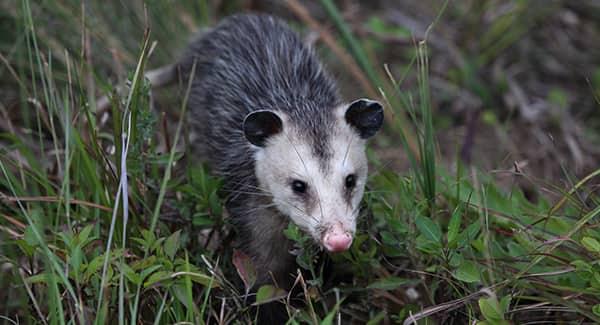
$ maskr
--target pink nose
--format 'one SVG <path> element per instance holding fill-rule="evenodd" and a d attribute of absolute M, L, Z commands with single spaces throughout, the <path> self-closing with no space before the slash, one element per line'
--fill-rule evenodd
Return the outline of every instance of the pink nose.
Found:
<path fill-rule="evenodd" d="M 344 231 L 340 225 L 335 225 L 328 230 L 325 234 L 323 238 L 323 244 L 326 249 L 330 252 L 339 252 L 347 250 L 351 246 L 352 240 L 352 236 L 348 232 Z"/>

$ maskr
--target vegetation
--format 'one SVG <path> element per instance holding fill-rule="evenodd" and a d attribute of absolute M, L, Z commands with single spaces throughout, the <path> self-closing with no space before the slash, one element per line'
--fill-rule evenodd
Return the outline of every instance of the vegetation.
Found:
<path fill-rule="evenodd" d="M 255 319 L 243 289 L 251 285 L 255 275 L 249 259 L 234 249 L 235 237 L 219 194 L 220 183 L 207 168 L 189 159 L 185 113 L 187 81 L 167 89 L 151 90 L 143 72 L 173 61 L 197 28 L 213 25 L 224 15 L 248 8 L 245 1 L 142 2 L 53 0 L 41 1 L 0 2 L 0 322 L 8 324 L 33 323 L 120 323 L 249 323 Z M 391 24 L 374 15 L 357 28 L 332 0 L 313 2 L 315 14 L 299 2 L 290 0 L 282 6 L 301 20 L 291 24 L 303 34 L 322 27 L 318 49 L 335 70 L 338 57 L 366 95 L 377 96 L 388 105 L 386 130 L 369 149 L 372 166 L 359 232 L 349 252 L 322 257 L 307 237 L 291 225 L 285 234 L 297 243 L 297 263 L 306 271 L 298 274 L 299 298 L 269 285 L 256 292 L 256 305 L 275 300 L 287 304 L 291 323 L 330 324 L 334 322 L 428 324 L 503 324 L 549 321 L 559 323 L 600 323 L 600 198 L 597 193 L 600 169 L 582 141 L 575 144 L 581 155 L 569 160 L 573 145 L 566 145 L 542 164 L 563 171 L 562 181 L 523 171 L 520 160 L 509 170 L 509 186 L 493 173 L 470 164 L 472 147 L 453 145 L 435 135 L 448 124 L 448 114 L 438 113 L 431 89 L 438 82 L 430 78 L 430 62 L 440 41 L 436 25 L 444 15 L 462 17 L 464 25 L 474 26 L 495 1 L 480 1 L 468 8 L 452 3 L 437 6 L 430 27 L 410 41 L 408 27 Z M 482 119 L 491 130 L 510 130 L 517 118 L 500 110 L 502 96 L 515 86 L 509 75 L 490 83 L 476 71 L 482 71 L 534 27 L 535 18 L 541 20 L 566 7 L 558 3 L 533 13 L 522 1 L 505 1 L 506 14 L 494 16 L 473 52 L 478 53 L 449 71 L 449 79 L 483 104 Z M 541 122 L 521 111 L 534 133 L 538 130 L 567 130 L 569 98 L 580 96 L 556 87 L 548 95 L 548 102 L 564 109 L 562 115 Z M 597 67 L 584 90 L 595 109 L 582 112 L 591 125 L 597 124 L 600 88 Z M 387 66 L 376 60 L 390 36 L 394 42 L 406 42 L 402 61 Z M 592 144 L 599 134 L 586 126 L 576 128 Z M 400 146 L 405 155 L 391 162 L 381 157 Z M 101 107 L 97 99 L 109 94 L 109 104 Z M 321 14 L 329 23 L 317 24 L 316 14 Z M 391 167 L 396 163 L 410 167 L 399 171 Z M 331 275 L 321 266 L 332 265 Z M 451 101 L 435 97 L 436 104 Z"/>

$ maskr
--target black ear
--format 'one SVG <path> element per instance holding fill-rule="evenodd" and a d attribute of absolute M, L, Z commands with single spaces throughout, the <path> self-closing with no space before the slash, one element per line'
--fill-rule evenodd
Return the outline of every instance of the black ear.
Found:
<path fill-rule="evenodd" d="M 271 111 L 265 110 L 260 110 L 248 114 L 244 119 L 243 126 L 244 135 L 249 142 L 257 146 L 264 147 L 266 140 L 271 136 L 281 132 L 282 128 L 282 122 L 278 115 Z"/>
<path fill-rule="evenodd" d="M 383 107 L 378 102 L 366 99 L 359 99 L 350 104 L 345 114 L 345 118 L 348 123 L 357 130 L 361 138 L 366 139 L 375 135 L 382 125 L 384 116 L 383 113 Z"/>

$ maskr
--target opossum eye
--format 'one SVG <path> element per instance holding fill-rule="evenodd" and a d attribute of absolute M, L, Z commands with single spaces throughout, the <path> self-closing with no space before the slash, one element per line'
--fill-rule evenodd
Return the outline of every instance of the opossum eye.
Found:
<path fill-rule="evenodd" d="M 294 180 L 291 186 L 293 191 L 298 194 L 302 194 L 306 192 L 307 186 L 308 185 L 304 182 L 299 180 Z"/>
<path fill-rule="evenodd" d="M 351 174 L 347 176 L 345 180 L 345 186 L 347 189 L 351 189 L 355 187 L 356 183 L 356 178 L 354 174 Z"/>

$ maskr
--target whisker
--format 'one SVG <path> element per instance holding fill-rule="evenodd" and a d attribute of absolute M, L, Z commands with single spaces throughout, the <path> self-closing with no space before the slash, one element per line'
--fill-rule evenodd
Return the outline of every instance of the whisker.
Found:
<path fill-rule="evenodd" d="M 320 197 L 320 193 L 319 192 L 317 188 L 317 197 L 320 210 L 321 216 L 322 221 L 324 219 L 324 215 L 322 206 Z"/>
<path fill-rule="evenodd" d="M 292 147 L 300 160 L 304 168 L 306 173 L 309 174 L 308 169 L 304 161 L 298 151 L 296 147 L 289 137 L 288 137 L 286 133 L 286 138 L 288 142 Z M 321 215 L 321 219 L 324 219 L 324 215 L 320 197 L 320 194 L 317 188 L 315 186 L 315 189 L 317 193 L 317 201 L 319 205 Z"/>
<path fill-rule="evenodd" d="M 351 145 L 353 138 L 350 138 L 350 142 L 349 140 L 348 145 L 345 152 L 344 158 L 342 162 L 342 166 L 344 166 L 349 153 L 349 149 Z"/>
<path fill-rule="evenodd" d="M 277 206 L 277 204 L 273 203 L 271 204 L 269 204 L 257 206 L 253 208 L 246 211 L 245 212 L 249 214 L 261 210 Z"/>
<path fill-rule="evenodd" d="M 380 165 L 373 173 L 369 173 L 371 174 L 367 177 L 370 179 L 376 176 L 384 170 L 388 169 L 392 162 L 393 164 L 393 159 L 389 159 L 389 160 Z"/>
<path fill-rule="evenodd" d="M 360 217 L 360 211 L 362 207 L 360 203 L 359 203 L 355 209 L 353 209 L 352 213 L 351 211 L 351 215 L 355 215 L 355 219 L 356 218 Z"/>
<path fill-rule="evenodd" d="M 305 171 L 308 172 L 308 169 L 304 161 L 298 151 L 296 147 L 287 134 L 286 135 L 286 139 L 287 139 L 289 144 L 291 145 L 301 162 L 304 167 Z"/>
<path fill-rule="evenodd" d="M 375 194 L 392 193 L 396 193 L 395 191 L 389 190 L 367 190 L 369 191 L 364 191 L 365 194 Z"/>
<path fill-rule="evenodd" d="M 292 203 L 286 200 L 276 200 L 278 201 L 288 205 L 296 209 L 297 210 L 305 217 L 311 218 L 313 220 L 318 223 L 318 220 L 314 217 L 308 214 L 303 210 Z"/>
<path fill-rule="evenodd" d="M 230 185 L 238 185 L 242 187 L 246 187 L 252 189 L 257 189 L 263 191 L 268 192 L 268 190 L 261 187 L 257 185 L 253 185 L 246 182 L 240 181 L 238 182 L 234 182 Z"/>
<path fill-rule="evenodd" d="M 272 197 L 272 195 L 268 193 L 262 192 L 243 191 L 241 190 L 224 190 L 223 192 L 230 194 L 245 194 L 263 197 Z"/>

